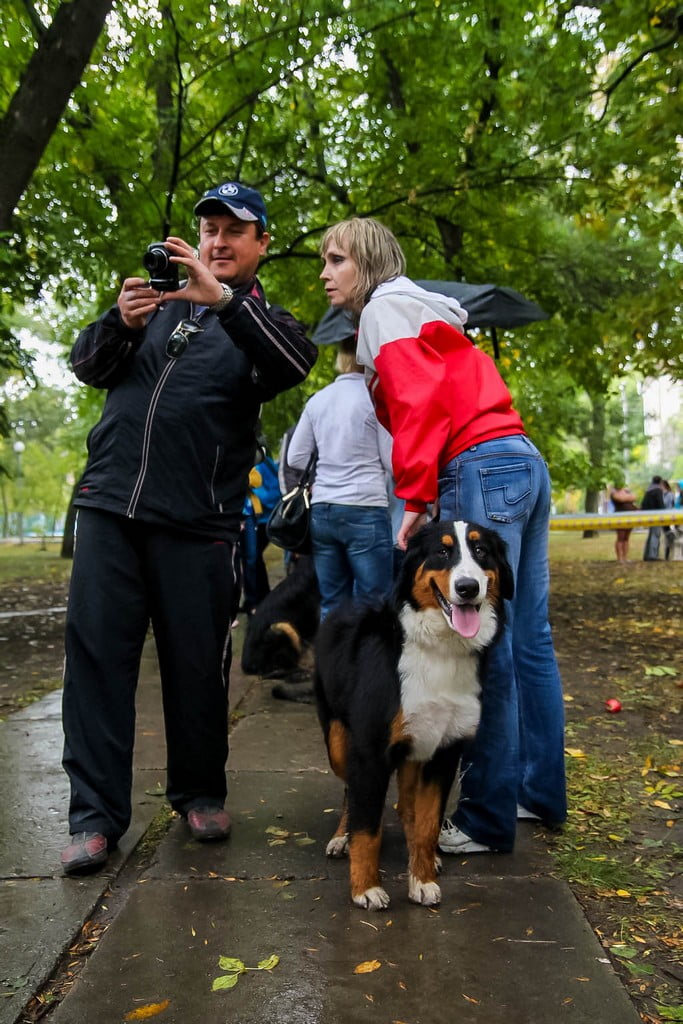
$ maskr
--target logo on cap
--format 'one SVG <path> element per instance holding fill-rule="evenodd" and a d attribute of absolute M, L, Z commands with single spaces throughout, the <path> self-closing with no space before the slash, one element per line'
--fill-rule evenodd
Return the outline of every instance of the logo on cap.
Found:
<path fill-rule="evenodd" d="M 234 196 L 238 194 L 239 188 L 236 184 L 232 183 L 228 183 L 220 186 L 217 191 L 218 191 L 220 195 L 227 196 Z"/>

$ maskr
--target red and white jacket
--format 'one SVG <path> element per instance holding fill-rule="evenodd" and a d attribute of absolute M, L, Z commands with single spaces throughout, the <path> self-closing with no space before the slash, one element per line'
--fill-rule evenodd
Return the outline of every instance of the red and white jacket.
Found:
<path fill-rule="evenodd" d="M 438 472 L 458 454 L 473 445 L 505 436 L 524 433 L 524 426 L 493 360 L 461 333 L 468 315 L 455 299 L 423 289 L 404 276 L 380 284 L 361 313 L 356 358 L 366 369 L 366 377 L 380 422 L 393 436 L 393 467 L 396 495 L 406 501 L 406 511 L 422 512 L 438 495 Z"/>

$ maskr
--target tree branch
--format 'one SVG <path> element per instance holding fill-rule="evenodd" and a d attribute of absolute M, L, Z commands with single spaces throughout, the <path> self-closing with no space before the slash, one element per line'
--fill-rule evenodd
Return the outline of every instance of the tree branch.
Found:
<path fill-rule="evenodd" d="M 23 4 L 28 16 L 28 17 L 34 37 L 39 41 L 43 38 L 47 30 L 46 26 L 40 17 L 30 0 L 23 0 Z"/>
<path fill-rule="evenodd" d="M 28 64 L 20 83 L 0 124 L 0 136 L 4 140 L 0 155 L 0 231 L 10 231 L 13 212 L 29 182 L 74 90 L 77 86 L 113 4 L 113 0 L 65 0 L 58 9 L 49 27 L 44 33 Z"/>
<path fill-rule="evenodd" d="M 616 90 L 634 71 L 646 58 L 653 54 L 671 48 L 681 39 L 681 31 L 679 30 L 660 43 L 647 48 L 631 60 L 620 73 L 605 86 L 597 91 L 605 96 L 604 108 L 597 122 L 598 124 L 605 118 L 611 97 Z"/>

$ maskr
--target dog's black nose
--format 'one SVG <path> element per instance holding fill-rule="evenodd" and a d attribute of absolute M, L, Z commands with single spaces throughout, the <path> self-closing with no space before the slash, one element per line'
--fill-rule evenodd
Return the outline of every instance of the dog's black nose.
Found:
<path fill-rule="evenodd" d="M 455 591 L 458 598 L 463 601 L 470 601 L 479 596 L 479 584 L 477 580 L 465 577 L 458 580 L 455 585 Z"/>

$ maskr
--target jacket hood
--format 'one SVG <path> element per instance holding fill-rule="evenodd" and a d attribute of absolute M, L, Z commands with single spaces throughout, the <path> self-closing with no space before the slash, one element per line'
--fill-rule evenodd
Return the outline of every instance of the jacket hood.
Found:
<path fill-rule="evenodd" d="M 426 290 L 406 276 L 400 276 L 391 280 L 384 282 L 377 287 L 372 294 L 371 299 L 393 294 L 406 295 L 418 300 L 433 311 L 435 319 L 440 319 L 450 324 L 459 330 L 463 329 L 468 319 L 468 313 L 455 298 L 439 293 Z"/>

